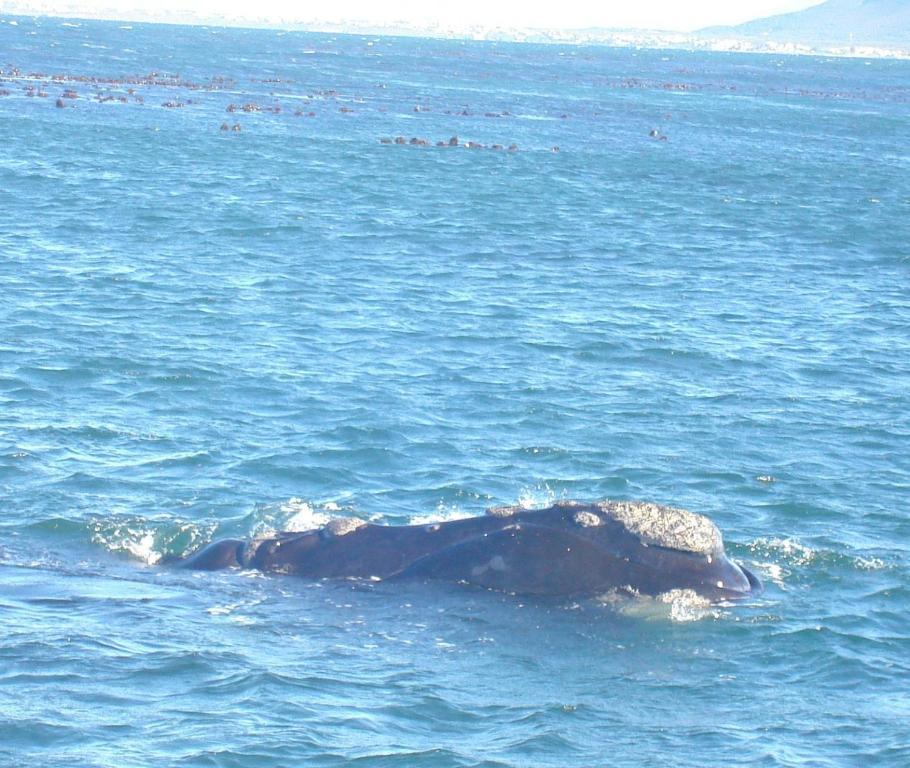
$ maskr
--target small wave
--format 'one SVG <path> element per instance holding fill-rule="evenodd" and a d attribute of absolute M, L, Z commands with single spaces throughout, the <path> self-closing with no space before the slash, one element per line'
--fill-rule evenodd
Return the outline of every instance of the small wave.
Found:
<path fill-rule="evenodd" d="M 281 504 L 279 508 L 281 513 L 287 516 L 282 530 L 301 531 L 319 527 L 327 523 L 330 518 L 327 514 L 316 510 L 311 503 L 298 498 L 294 497 Z"/>
<path fill-rule="evenodd" d="M 859 570 L 883 570 L 891 568 L 894 564 L 883 557 L 874 555 L 858 554 L 827 549 L 813 549 L 794 538 L 759 538 L 747 546 L 753 554 L 770 558 L 776 562 L 795 567 L 803 567 L 818 564 L 838 565 Z"/>
<path fill-rule="evenodd" d="M 215 526 L 203 526 L 191 523 L 176 523 L 172 520 L 162 521 L 151 521 L 136 517 L 99 517 L 89 521 L 88 526 L 92 543 L 102 546 L 110 552 L 117 554 L 125 554 L 148 565 L 158 564 L 169 555 L 182 555 L 196 548 L 211 538 Z"/>
<path fill-rule="evenodd" d="M 817 552 L 794 538 L 758 538 L 748 546 L 750 551 L 758 555 L 773 556 L 790 564 L 803 566 L 812 563 L 816 558 Z"/>
<path fill-rule="evenodd" d="M 841 552 L 828 549 L 814 549 L 804 544 L 794 537 L 786 538 L 758 538 L 747 546 L 753 558 L 749 564 L 766 580 L 781 588 L 786 588 L 787 581 L 796 572 L 810 568 L 844 568 L 862 571 L 875 571 L 889 569 L 894 565 L 882 557 Z"/>
<path fill-rule="evenodd" d="M 305 531 L 319 528 L 327 524 L 333 517 L 356 516 L 352 510 L 347 510 L 334 502 L 318 505 L 293 497 L 281 503 L 257 507 L 239 531 L 235 529 L 236 522 L 227 531 L 219 530 L 219 524 L 213 520 L 205 523 L 181 522 L 172 519 L 152 520 L 136 516 L 120 515 L 91 518 L 87 523 L 91 542 L 113 553 L 125 555 L 148 565 L 155 565 L 171 557 L 182 557 L 220 536 L 265 537 L 280 531 Z"/>
<path fill-rule="evenodd" d="M 447 504 L 441 501 L 437 505 L 436 510 L 431 513 L 412 515 L 409 521 L 411 525 L 427 525 L 469 518 L 476 515 L 469 512 L 465 512 L 456 504 Z"/>
<path fill-rule="evenodd" d="M 414 515 L 410 517 L 410 523 L 416 525 L 423 525 L 453 521 L 477 516 L 476 510 L 465 511 L 457 504 L 450 504 L 440 501 L 434 512 L 430 513 Z M 565 492 L 558 493 L 547 484 L 543 484 L 534 487 L 522 489 L 517 500 L 517 505 L 524 509 L 537 509 L 549 506 L 559 499 L 568 497 Z"/>
<path fill-rule="evenodd" d="M 804 567 L 812 563 L 817 555 L 816 551 L 793 538 L 759 538 L 747 546 L 754 559 L 748 564 L 762 577 L 764 581 L 772 583 L 780 589 L 786 589 L 786 582 L 793 572 L 793 568 Z"/>
<path fill-rule="evenodd" d="M 333 501 L 317 504 L 294 496 L 283 502 L 258 506 L 252 515 L 249 525 L 248 535 L 255 537 L 269 536 L 279 531 L 301 532 L 321 528 L 334 518 L 345 517 L 355 518 L 360 517 L 354 508 L 341 505 Z"/>

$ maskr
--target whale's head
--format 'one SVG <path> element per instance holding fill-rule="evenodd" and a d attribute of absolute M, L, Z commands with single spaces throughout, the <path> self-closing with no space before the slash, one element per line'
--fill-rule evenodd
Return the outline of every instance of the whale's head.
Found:
<path fill-rule="evenodd" d="M 605 501 L 596 505 L 598 515 L 619 524 L 627 534 L 623 548 L 637 582 L 631 585 L 644 594 L 658 594 L 675 589 L 690 589 L 711 600 L 741 599 L 759 594 L 764 589 L 757 576 L 727 556 L 720 531 L 710 519 L 687 510 L 645 502 Z"/>

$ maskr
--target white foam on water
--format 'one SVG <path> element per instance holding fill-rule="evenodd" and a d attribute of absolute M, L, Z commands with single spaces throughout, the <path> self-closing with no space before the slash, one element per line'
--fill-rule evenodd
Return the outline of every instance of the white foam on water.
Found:
<path fill-rule="evenodd" d="M 141 535 L 137 541 L 124 540 L 123 546 L 131 555 L 147 564 L 152 565 L 156 564 L 162 559 L 162 553 L 155 549 L 155 536 L 151 533 L 146 533 Z"/>
<path fill-rule="evenodd" d="M 709 619 L 721 618 L 724 614 L 722 607 L 690 589 L 674 589 L 654 597 L 642 595 L 630 587 L 619 590 L 612 590 L 597 597 L 597 602 L 604 606 L 625 616 L 651 621 L 670 621 L 676 623 L 687 623 Z"/>
<path fill-rule="evenodd" d="M 669 606 L 670 612 L 670 620 L 679 623 L 698 621 L 709 618 L 714 619 L 718 618 L 723 614 L 716 604 L 690 589 L 675 589 L 659 595 L 656 600 L 664 605 Z"/>

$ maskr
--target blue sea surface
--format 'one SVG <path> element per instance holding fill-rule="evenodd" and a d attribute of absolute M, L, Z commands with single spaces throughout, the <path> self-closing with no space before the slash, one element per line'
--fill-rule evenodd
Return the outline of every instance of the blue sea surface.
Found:
<path fill-rule="evenodd" d="M 0 766 L 554 766 L 907 766 L 910 757 L 910 62 L 511 44 L 0 17 Z M 543 504 L 558 498 L 655 500 L 709 515 L 723 531 L 728 551 L 765 580 L 766 593 L 736 606 L 683 600 L 538 600 L 444 584 L 315 581 L 246 572 L 189 573 L 161 564 L 218 537 L 307 529 L 339 515 L 393 524 L 476 515 L 495 503 Z M 434 146 L 455 136 L 485 148 Z"/>

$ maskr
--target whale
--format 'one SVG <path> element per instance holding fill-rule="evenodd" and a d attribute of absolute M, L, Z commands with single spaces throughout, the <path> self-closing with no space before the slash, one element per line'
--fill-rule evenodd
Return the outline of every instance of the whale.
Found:
<path fill-rule="evenodd" d="M 563 500 L 535 510 L 519 506 L 491 507 L 481 516 L 417 525 L 379 525 L 354 518 L 337 518 L 314 530 L 281 532 L 249 540 L 227 539 L 215 541 L 177 563 L 179 567 L 198 570 L 235 568 L 294 575 L 310 579 L 441 580 L 514 594 L 559 597 L 594 596 L 615 591 L 635 595 L 658 596 L 677 590 L 689 590 L 712 601 L 737 600 L 761 593 L 761 579 L 726 555 L 720 531 L 708 517 L 681 508 L 640 501 L 611 501 L 586 502 Z"/>

